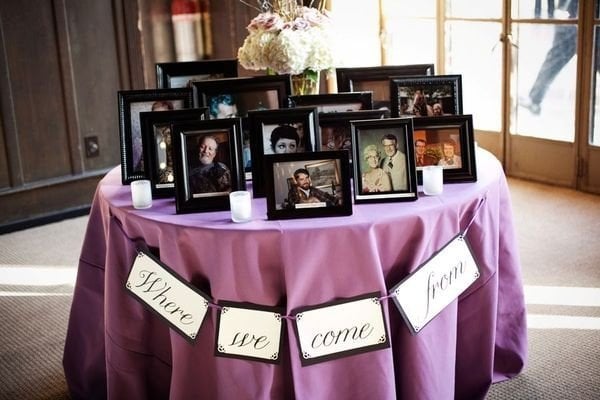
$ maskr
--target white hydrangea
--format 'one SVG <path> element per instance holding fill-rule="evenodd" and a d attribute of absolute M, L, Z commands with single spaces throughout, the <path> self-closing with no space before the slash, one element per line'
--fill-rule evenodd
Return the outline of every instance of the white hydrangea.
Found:
<path fill-rule="evenodd" d="M 328 17 L 316 10 L 304 7 L 301 12 L 294 20 L 285 22 L 277 16 L 271 13 L 263 13 L 253 19 L 248 27 L 249 34 L 238 51 L 238 60 L 244 68 L 254 70 L 263 70 L 268 68 L 279 74 L 299 74 L 306 70 L 319 71 L 331 68 L 334 62 L 332 55 L 332 41 L 329 32 L 330 27 Z"/>

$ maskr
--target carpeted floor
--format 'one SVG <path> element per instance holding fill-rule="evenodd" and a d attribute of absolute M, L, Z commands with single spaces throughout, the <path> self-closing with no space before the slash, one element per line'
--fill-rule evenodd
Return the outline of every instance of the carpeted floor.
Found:
<path fill-rule="evenodd" d="M 487 399 L 600 399 L 600 245 L 600 197 L 560 188 L 511 179 L 509 183 L 513 199 L 513 209 L 519 242 L 528 307 L 529 341 L 530 356 L 526 370 L 519 376 L 509 381 L 492 386 Z M 0 236 L 0 388 L 0 399 L 54 400 L 68 399 L 61 361 L 77 261 L 88 217 L 81 217 L 23 231 Z"/>
<path fill-rule="evenodd" d="M 513 202 L 513 210 L 519 244 L 528 313 L 529 361 L 525 371 L 517 377 L 509 381 L 493 385 L 488 395 L 488 400 L 509 399 L 600 399 L 600 245 L 600 197 L 567 189 L 510 179 L 509 183 Z"/>

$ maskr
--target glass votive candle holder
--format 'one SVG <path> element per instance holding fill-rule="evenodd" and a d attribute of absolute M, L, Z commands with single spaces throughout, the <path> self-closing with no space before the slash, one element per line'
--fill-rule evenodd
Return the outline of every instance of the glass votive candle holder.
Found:
<path fill-rule="evenodd" d="M 423 186 L 423 190 L 424 194 L 429 195 L 440 195 L 443 191 L 443 166 L 425 166 L 422 170 Z"/>
<path fill-rule="evenodd" d="M 231 217 L 232 221 L 238 223 L 250 221 L 251 217 L 252 206 L 252 202 L 250 192 L 246 191 L 234 191 L 229 194 L 230 203 Z"/>
<path fill-rule="evenodd" d="M 152 206 L 152 201 L 151 184 L 149 180 L 137 180 L 130 183 L 131 195 L 133 207 L 137 209 L 144 209 L 148 208 Z"/>

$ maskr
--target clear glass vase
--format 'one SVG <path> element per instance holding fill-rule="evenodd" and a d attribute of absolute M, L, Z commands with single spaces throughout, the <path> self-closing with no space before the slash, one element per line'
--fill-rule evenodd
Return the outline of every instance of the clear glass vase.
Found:
<path fill-rule="evenodd" d="M 305 70 L 302 74 L 291 75 L 292 91 L 292 95 L 298 96 L 299 95 L 306 95 L 319 94 L 320 82 L 320 75 L 319 71 Z"/>

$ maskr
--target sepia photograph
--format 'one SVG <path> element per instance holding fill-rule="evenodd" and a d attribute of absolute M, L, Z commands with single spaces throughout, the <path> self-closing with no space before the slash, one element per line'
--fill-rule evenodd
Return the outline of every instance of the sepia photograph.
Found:
<path fill-rule="evenodd" d="M 412 118 L 392 118 L 391 119 L 352 121 L 351 124 L 354 143 L 354 198 L 356 203 L 392 201 L 411 201 L 417 199 L 416 175 L 414 159 Z"/>

